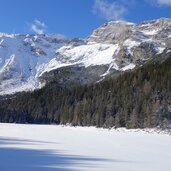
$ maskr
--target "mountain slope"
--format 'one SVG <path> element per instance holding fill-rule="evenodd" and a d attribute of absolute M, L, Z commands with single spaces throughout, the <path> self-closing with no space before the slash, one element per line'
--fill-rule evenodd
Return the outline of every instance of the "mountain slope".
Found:
<path fill-rule="evenodd" d="M 164 53 L 167 54 L 171 49 L 171 19 L 162 18 L 157 20 L 150 21 L 139 24 L 134 24 L 120 21 L 107 23 L 95 30 L 88 38 L 83 40 L 77 39 L 70 40 L 66 38 L 62 38 L 57 35 L 26 35 L 0 34 L 0 95 L 9 94 L 22 91 L 32 91 L 42 87 L 49 82 L 49 79 L 55 79 L 64 86 L 72 83 L 80 85 L 83 84 L 88 84 L 100 81 L 117 73 L 132 69 L 140 66 L 153 57 L 158 54 Z M 63 70 L 65 74 L 63 76 Z"/>
<path fill-rule="evenodd" d="M 111 127 L 141 128 L 152 127 L 166 128 L 170 127 L 171 121 L 171 54 L 161 54 L 149 61 L 143 66 L 131 72 L 126 72 L 117 76 L 115 76 L 105 81 L 87 86 L 78 86 L 71 89 L 58 86 L 58 84 L 54 82 L 49 83 L 43 88 L 34 92 L 21 93 L 10 98 L 0 100 L 0 122 L 35 123 L 45 123 L 68 124 L 86 126 Z"/>
<path fill-rule="evenodd" d="M 56 49 L 64 45 L 69 40 L 65 39 L 61 40 L 54 36 L 56 35 L 51 36 L 39 35 L 11 35 L 1 34 L 0 37 L 0 83 L 1 81 L 0 88 L 0 94 L 8 94 L 19 91 L 29 90 L 33 90 L 41 87 L 39 81 L 37 80 L 38 76 L 43 70 L 45 64 L 51 60 L 55 54 Z"/>

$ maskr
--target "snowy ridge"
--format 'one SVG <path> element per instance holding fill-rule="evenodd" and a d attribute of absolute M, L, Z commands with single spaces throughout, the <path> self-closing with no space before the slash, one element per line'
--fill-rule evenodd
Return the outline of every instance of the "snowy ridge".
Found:
<path fill-rule="evenodd" d="M 101 80 L 112 73 L 113 70 L 124 71 L 133 69 L 149 59 L 157 54 L 164 53 L 166 49 L 168 54 L 171 44 L 171 19 L 160 18 L 162 19 L 144 22 L 140 24 L 135 24 L 123 21 L 113 21 L 106 23 L 94 31 L 88 38 L 83 40 L 77 39 L 70 40 L 64 37 L 57 35 L 30 35 L 10 34 L 0 33 L 0 95 L 9 94 L 21 91 L 31 91 L 35 89 L 40 88 L 44 85 L 40 82 L 39 78 L 43 76 L 46 73 L 64 67 L 71 66 L 83 67 L 88 70 L 91 66 L 107 66 L 106 71 L 97 76 Z"/>

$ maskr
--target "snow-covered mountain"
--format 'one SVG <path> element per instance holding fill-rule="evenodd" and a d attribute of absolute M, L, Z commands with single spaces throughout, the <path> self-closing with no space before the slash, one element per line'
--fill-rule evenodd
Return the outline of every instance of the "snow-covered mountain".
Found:
<path fill-rule="evenodd" d="M 44 69 L 44 66 L 51 61 L 54 57 L 57 49 L 65 45 L 69 40 L 64 38 L 62 39 L 57 36 L 53 35 L 49 36 L 45 35 L 16 35 L 2 34 L 1 32 L 0 37 L 0 94 L 9 94 L 15 92 L 27 90 L 33 90 L 36 88 L 40 88 L 41 86 L 38 80 L 39 74 L 41 74 Z"/>
<path fill-rule="evenodd" d="M 57 35 L 18 35 L 0 33 L 0 95 L 9 94 L 21 91 L 28 91 L 40 88 L 47 82 L 49 78 L 61 76 L 58 81 L 63 83 L 67 80 L 78 81 L 84 84 L 99 81 L 107 77 L 116 72 L 125 71 L 137 67 L 158 54 L 163 53 L 171 53 L 171 19 L 161 18 L 161 19 L 140 23 L 142 24 L 135 24 L 122 21 L 113 21 L 106 23 L 97 29 L 87 38 L 83 40 L 79 39 L 79 38 L 71 40 Z M 62 75 L 61 69 L 65 69 L 72 71 L 67 74 Z M 52 74 L 53 70 L 56 74 Z"/>

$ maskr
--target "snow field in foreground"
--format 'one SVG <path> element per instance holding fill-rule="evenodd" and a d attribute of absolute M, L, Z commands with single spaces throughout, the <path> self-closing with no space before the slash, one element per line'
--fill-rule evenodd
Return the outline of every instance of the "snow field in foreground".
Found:
<path fill-rule="evenodd" d="M 3 171 L 78 171 L 143 171 L 170 171 L 171 169 L 170 161 L 171 157 L 171 136 L 165 134 L 149 133 L 142 131 L 131 130 L 131 131 L 122 129 L 116 130 L 99 129 L 92 127 L 89 128 L 85 127 L 68 127 L 52 125 L 31 125 L 9 124 L 4 124 L 0 123 L 0 170 Z"/>

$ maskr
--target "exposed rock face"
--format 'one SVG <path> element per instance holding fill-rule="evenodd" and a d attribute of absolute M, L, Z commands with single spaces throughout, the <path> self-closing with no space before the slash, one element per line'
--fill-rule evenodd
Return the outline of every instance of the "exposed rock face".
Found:
<path fill-rule="evenodd" d="M 51 80 L 59 81 L 60 85 L 65 84 L 69 85 L 70 81 L 74 84 L 87 84 L 101 80 L 102 80 L 108 77 L 112 74 L 132 69 L 141 65 L 146 61 L 162 53 L 166 54 L 171 52 L 171 19 L 160 18 L 162 19 L 144 22 L 140 24 L 136 24 L 120 21 L 112 21 L 103 25 L 94 31 L 88 38 L 83 40 L 78 38 L 70 40 L 66 38 L 60 37 L 57 35 L 17 35 L 0 33 L 0 95 L 23 91 L 28 91 L 40 88 L 47 82 Z"/>
<path fill-rule="evenodd" d="M 114 44 L 119 43 L 124 43 L 122 42 L 131 36 L 132 29 L 134 25 L 134 24 L 123 22 L 110 22 L 105 24 L 93 32 L 93 33 L 88 39 L 89 42 L 106 43 L 110 43 Z"/>

